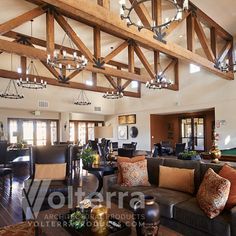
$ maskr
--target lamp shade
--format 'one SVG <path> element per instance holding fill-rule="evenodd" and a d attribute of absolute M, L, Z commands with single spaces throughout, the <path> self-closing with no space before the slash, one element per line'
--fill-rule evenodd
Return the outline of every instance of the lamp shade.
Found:
<path fill-rule="evenodd" d="M 100 127 L 94 127 L 94 134 L 95 138 L 113 138 L 113 130 L 112 126 L 102 126 Z"/>

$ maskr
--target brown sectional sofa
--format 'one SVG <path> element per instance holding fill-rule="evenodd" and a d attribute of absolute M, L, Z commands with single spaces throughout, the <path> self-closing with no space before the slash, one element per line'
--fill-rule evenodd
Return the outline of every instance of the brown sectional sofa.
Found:
<path fill-rule="evenodd" d="M 196 194 L 204 175 L 210 166 L 214 171 L 218 173 L 222 167 L 223 163 L 218 165 L 209 163 L 204 163 L 197 161 L 191 161 L 179 160 L 171 158 L 147 158 L 149 181 L 152 185 L 149 187 L 123 187 L 117 184 L 116 183 L 116 175 L 112 176 L 107 176 L 107 185 L 105 191 L 116 192 L 127 192 L 130 194 L 139 191 L 147 195 L 153 195 L 160 206 L 161 216 L 161 224 L 173 229 L 185 235 L 194 236 L 205 236 L 209 235 L 220 236 L 236 236 L 236 206 L 229 211 L 223 211 L 220 215 L 213 219 L 209 219 L 199 207 L 196 200 Z M 158 187 L 159 171 L 159 165 L 161 165 L 180 168 L 195 169 L 195 194 L 191 195 L 186 193 Z M 124 198 L 124 206 L 129 209 L 129 201 L 131 197 L 130 195 Z M 113 197 L 111 200 L 117 202 L 117 197 Z"/>

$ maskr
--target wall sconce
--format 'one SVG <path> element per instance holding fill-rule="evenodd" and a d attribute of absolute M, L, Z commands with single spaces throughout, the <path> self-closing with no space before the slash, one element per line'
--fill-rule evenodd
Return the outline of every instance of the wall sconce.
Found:
<path fill-rule="evenodd" d="M 68 129 L 67 128 L 67 122 L 65 122 L 64 125 L 64 130 Z"/>

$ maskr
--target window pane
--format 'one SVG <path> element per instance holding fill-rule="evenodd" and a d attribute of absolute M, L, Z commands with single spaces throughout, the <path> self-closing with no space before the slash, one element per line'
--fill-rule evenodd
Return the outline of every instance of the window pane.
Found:
<path fill-rule="evenodd" d="M 70 122 L 69 134 L 70 136 L 70 141 L 72 142 L 76 141 L 74 140 L 75 134 L 75 127 L 74 122 Z"/>
<path fill-rule="evenodd" d="M 46 145 L 47 137 L 47 123 L 43 121 L 37 121 L 36 126 L 36 131 L 37 135 L 36 140 L 36 145 Z"/>
<path fill-rule="evenodd" d="M 57 122 L 55 121 L 51 121 L 50 123 L 51 135 L 50 139 L 51 141 L 51 145 L 53 145 L 55 141 L 56 143 L 57 141 Z"/>
<path fill-rule="evenodd" d="M 79 122 L 78 125 L 78 139 L 80 144 L 82 145 L 86 144 L 86 123 L 84 122 Z"/>
<path fill-rule="evenodd" d="M 17 129 L 18 131 L 17 124 L 17 120 L 10 120 L 9 125 L 9 129 L 10 143 L 17 143 Z"/>
<path fill-rule="evenodd" d="M 33 145 L 33 121 L 23 121 L 23 141 L 27 142 L 28 143 L 26 144 Z"/>
<path fill-rule="evenodd" d="M 87 124 L 88 130 L 88 140 L 94 140 L 94 131 L 95 123 L 89 123 Z"/>

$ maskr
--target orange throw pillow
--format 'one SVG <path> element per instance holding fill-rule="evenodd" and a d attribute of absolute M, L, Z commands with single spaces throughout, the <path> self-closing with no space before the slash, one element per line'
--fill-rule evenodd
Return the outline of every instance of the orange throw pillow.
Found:
<path fill-rule="evenodd" d="M 123 182 L 123 178 L 121 169 L 120 164 L 121 163 L 125 162 L 126 163 L 134 163 L 145 160 L 145 156 L 137 156 L 132 158 L 124 157 L 118 157 L 117 160 L 118 173 L 117 180 L 117 184 L 122 184 Z"/>
<path fill-rule="evenodd" d="M 229 196 L 225 207 L 226 209 L 230 209 L 236 205 L 236 170 L 230 166 L 226 164 L 225 164 L 219 173 L 220 176 L 224 178 L 229 180 L 231 184 Z"/>
<path fill-rule="evenodd" d="M 164 188 L 173 189 L 171 190 L 176 190 L 193 194 L 195 188 L 194 185 L 194 169 L 189 169 L 177 168 L 159 165 L 159 187 Z"/>
<path fill-rule="evenodd" d="M 226 204 L 229 195 L 230 189 L 230 181 L 220 176 L 213 171 L 213 169 L 209 168 L 205 174 L 202 182 L 200 186 L 196 197 L 199 205 L 200 207 L 209 218 L 212 219 L 219 215 L 224 208 Z"/>

